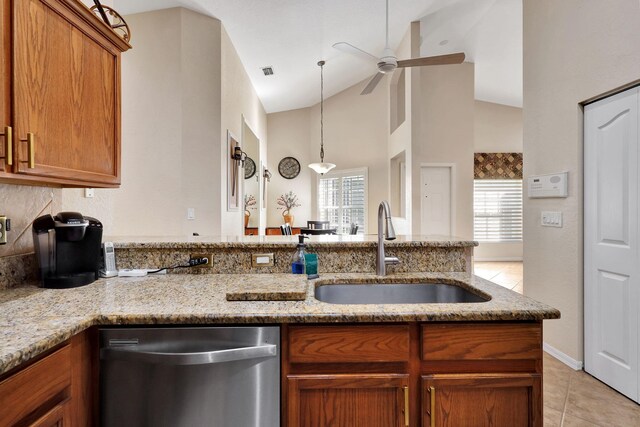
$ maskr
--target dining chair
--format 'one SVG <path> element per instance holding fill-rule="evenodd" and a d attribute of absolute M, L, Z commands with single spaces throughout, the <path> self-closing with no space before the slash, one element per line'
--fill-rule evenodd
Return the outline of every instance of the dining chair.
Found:
<path fill-rule="evenodd" d="M 280 227 L 282 235 L 292 235 L 292 229 L 289 223 L 286 223 L 280 226 Z"/>
<path fill-rule="evenodd" d="M 330 221 L 307 221 L 307 228 L 310 229 L 326 229 L 330 228 Z"/>
<path fill-rule="evenodd" d="M 356 235 L 359 227 L 358 224 L 354 223 L 351 223 L 350 230 L 350 235 Z"/>

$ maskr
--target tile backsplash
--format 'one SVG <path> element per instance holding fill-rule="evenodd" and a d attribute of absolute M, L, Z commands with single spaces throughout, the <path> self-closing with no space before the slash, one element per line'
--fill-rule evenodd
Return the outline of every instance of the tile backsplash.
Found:
<path fill-rule="evenodd" d="M 0 215 L 6 215 L 11 221 L 11 229 L 8 233 L 8 243 L 0 246 L 0 258 L 18 255 L 34 253 L 31 225 L 34 219 L 43 214 L 53 214 L 61 211 L 61 189 L 45 187 L 0 184 Z"/>

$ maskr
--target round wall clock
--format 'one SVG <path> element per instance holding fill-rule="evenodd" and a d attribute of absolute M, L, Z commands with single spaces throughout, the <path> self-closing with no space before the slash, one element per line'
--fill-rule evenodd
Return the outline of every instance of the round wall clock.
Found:
<path fill-rule="evenodd" d="M 255 175 L 256 171 L 256 166 L 254 160 L 249 157 L 248 156 L 245 160 L 244 169 L 244 175 L 245 179 L 249 179 L 253 177 Z"/>
<path fill-rule="evenodd" d="M 278 169 L 281 176 L 287 179 L 292 179 L 296 178 L 299 174 L 301 169 L 300 164 L 296 158 L 290 157 L 285 157 L 279 162 Z"/>

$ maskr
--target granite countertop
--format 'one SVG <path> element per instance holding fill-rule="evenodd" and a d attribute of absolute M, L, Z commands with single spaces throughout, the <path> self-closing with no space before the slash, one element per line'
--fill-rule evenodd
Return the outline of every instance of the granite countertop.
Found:
<path fill-rule="evenodd" d="M 125 237 L 109 236 L 102 240 L 114 242 L 114 248 L 127 249 L 156 249 L 161 248 L 165 249 L 198 248 L 226 248 L 230 247 L 259 248 L 289 246 L 298 242 L 297 234 L 290 236 L 195 236 L 155 237 L 151 236 Z M 418 247 L 471 247 L 478 246 L 478 243 L 472 240 L 451 236 L 419 236 L 398 236 L 396 240 L 390 241 L 385 241 L 385 246 Z M 332 247 L 377 247 L 377 235 L 319 235 L 310 237 L 306 241 L 307 246 Z"/>
<path fill-rule="evenodd" d="M 480 278 L 466 273 L 407 273 L 383 277 L 367 274 L 325 274 L 319 279 L 309 282 L 304 275 L 276 274 L 159 275 L 136 278 L 101 279 L 85 287 L 62 290 L 50 290 L 29 286 L 0 291 L 0 374 L 59 344 L 85 329 L 95 325 L 160 324 L 281 323 L 449 321 L 535 320 L 560 318 L 560 312 L 555 309 Z M 480 303 L 440 304 L 384 304 L 338 305 L 317 301 L 313 296 L 314 286 L 345 281 L 370 283 L 397 281 L 408 282 L 425 281 L 457 284 L 478 294 L 491 297 L 491 301 Z"/>

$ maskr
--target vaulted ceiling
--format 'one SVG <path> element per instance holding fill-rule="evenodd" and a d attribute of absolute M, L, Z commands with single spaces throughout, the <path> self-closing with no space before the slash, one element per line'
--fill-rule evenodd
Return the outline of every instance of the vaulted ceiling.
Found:
<path fill-rule="evenodd" d="M 376 55 L 380 55 L 385 43 L 385 0 L 114 0 L 114 6 L 123 15 L 180 6 L 220 19 L 229 35 L 267 112 L 276 112 L 305 107 L 319 102 L 319 69 L 316 64 L 319 59 L 325 59 L 325 96 L 330 96 L 372 75 L 376 65 L 335 50 L 332 46 L 335 42 L 346 41 Z M 412 21 L 421 20 L 421 55 L 425 56 L 462 51 L 466 52 L 468 60 L 476 63 L 476 99 L 516 106 L 522 106 L 522 0 L 390 0 L 390 45 L 396 47 Z M 266 78 L 262 71 L 262 66 L 272 66 L 275 74 Z"/>

